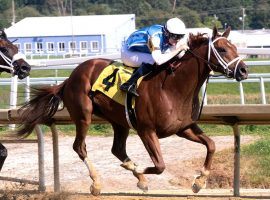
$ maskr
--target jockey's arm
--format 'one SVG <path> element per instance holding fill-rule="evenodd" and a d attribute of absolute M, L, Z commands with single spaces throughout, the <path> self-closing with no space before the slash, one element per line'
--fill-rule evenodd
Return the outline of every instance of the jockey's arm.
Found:
<path fill-rule="evenodd" d="M 162 53 L 160 49 L 155 49 L 157 50 L 152 51 L 152 56 L 157 65 L 161 65 L 165 63 L 171 59 L 172 58 L 176 56 L 182 49 L 181 50 L 177 49 L 163 53 Z"/>
<path fill-rule="evenodd" d="M 188 48 L 186 44 L 180 43 L 179 43 L 175 46 L 173 46 L 169 49 L 166 52 L 162 53 L 159 47 L 159 45 L 155 45 L 156 41 L 154 39 L 152 42 L 152 51 L 151 53 L 154 60 L 157 65 L 161 65 L 165 63 L 170 60 L 170 59 L 174 57 L 180 52 L 183 50 L 187 50 Z"/>

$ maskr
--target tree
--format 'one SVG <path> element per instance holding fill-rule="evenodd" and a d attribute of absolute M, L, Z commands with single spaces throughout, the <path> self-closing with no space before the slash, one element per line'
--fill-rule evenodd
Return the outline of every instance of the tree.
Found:
<path fill-rule="evenodd" d="M 147 13 L 143 15 L 138 16 L 136 19 L 136 24 L 138 28 L 141 28 L 145 26 L 149 26 L 155 24 L 163 24 L 170 18 L 174 16 L 169 12 L 161 10 L 152 10 Z"/>
<path fill-rule="evenodd" d="M 87 13 L 87 14 L 94 15 L 103 15 L 101 14 L 105 15 L 105 14 L 107 15 L 111 13 L 111 9 L 109 5 L 107 4 L 90 4 L 90 5 L 87 9 L 86 7 Z"/>
<path fill-rule="evenodd" d="M 266 28 L 270 28 L 269 23 L 270 25 L 270 16 L 269 11 L 270 7 L 270 3 L 267 1 L 261 0 L 259 0 L 255 2 L 254 1 L 252 7 L 248 8 L 248 13 L 250 17 L 250 24 L 249 24 L 251 28 L 256 29 Z"/>
<path fill-rule="evenodd" d="M 200 16 L 199 16 L 197 12 L 189 9 L 190 8 L 184 7 L 180 7 L 175 10 L 175 16 L 177 16 L 184 21 L 187 27 L 192 28 L 197 27 L 201 27 L 204 25 L 201 22 Z"/>
<path fill-rule="evenodd" d="M 155 10 L 171 11 L 172 11 L 172 3 L 171 5 L 170 1 L 166 0 L 158 0 L 160 1 L 154 0 L 146 0 L 147 3 L 151 5 L 151 7 Z"/>
<path fill-rule="evenodd" d="M 223 28 L 222 23 L 218 20 L 219 19 L 213 16 L 213 17 L 210 16 L 209 18 L 208 16 L 204 18 L 203 24 L 207 27 L 212 29 L 215 25 L 218 29 Z"/>
<path fill-rule="evenodd" d="M 11 8 L 11 1 L 9 0 L 0 0 L 0 11 L 3 11 L 8 9 Z"/>
<path fill-rule="evenodd" d="M 18 20 L 22 19 L 26 17 L 37 17 L 42 16 L 35 8 L 28 6 L 26 6 L 22 8 L 18 8 L 16 11 L 17 18 Z"/>

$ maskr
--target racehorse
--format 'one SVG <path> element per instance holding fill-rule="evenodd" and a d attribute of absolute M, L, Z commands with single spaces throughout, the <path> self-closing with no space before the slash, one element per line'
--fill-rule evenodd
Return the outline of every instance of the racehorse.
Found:
<path fill-rule="evenodd" d="M 31 66 L 24 60 L 24 56 L 22 54 L 18 53 L 18 48 L 7 39 L 6 33 L 2 30 L 0 30 L 0 74 L 3 72 L 7 72 L 12 74 L 13 75 L 18 75 L 18 79 L 22 79 L 28 76 L 30 72 L 31 68 Z M 3 146 L 0 142 L 0 172 L 2 168 L 2 167 L 7 156 L 7 150 L 4 145 Z"/>
<path fill-rule="evenodd" d="M 25 56 L 22 54 L 18 52 L 18 48 L 10 41 L 8 39 L 6 33 L 2 30 L 0 30 L 0 73 L 5 72 L 10 73 L 13 75 L 17 75 L 19 79 L 23 79 L 29 75 L 30 73 L 31 67 L 25 60 Z"/>
<path fill-rule="evenodd" d="M 213 155 L 215 151 L 215 146 L 214 141 L 203 132 L 196 123 L 199 113 L 200 107 L 198 94 L 202 85 L 208 77 L 211 70 L 221 73 L 229 78 L 234 78 L 238 81 L 246 79 L 248 74 L 247 67 L 238 55 L 236 47 L 227 39 L 230 32 L 230 27 L 222 34 L 218 32 L 214 27 L 212 37 L 208 37 L 204 34 L 199 33 L 196 35 L 190 34 L 188 44 L 190 49 L 181 59 L 177 56 L 172 59 L 144 78 L 138 88 L 138 92 L 140 96 L 135 98 L 135 110 L 137 118 L 136 132 L 142 141 L 153 162 L 154 166 L 149 167 L 142 169 L 129 158 L 126 152 L 126 141 L 130 130 L 125 114 L 125 107 L 112 100 L 100 92 L 91 92 L 91 88 L 97 79 L 102 70 L 113 62 L 112 60 L 102 59 L 95 59 L 89 60 L 79 65 L 72 73 L 69 78 L 59 85 L 40 88 L 32 91 L 33 98 L 20 109 L 19 113 L 21 114 L 23 126 L 16 132 L 21 136 L 25 136 L 29 135 L 37 124 L 48 124 L 52 123 L 52 117 L 56 112 L 60 103 L 63 102 L 76 126 L 76 137 L 73 146 L 73 148 L 87 167 L 89 171 L 90 177 L 93 181 L 90 190 L 93 195 L 99 195 L 101 187 L 100 177 L 89 158 L 87 156 L 85 139 L 93 114 L 101 117 L 108 121 L 113 127 L 114 137 L 111 152 L 122 162 L 121 166 L 128 170 L 132 171 L 134 176 L 138 179 L 138 187 L 143 190 L 148 190 L 147 181 L 143 174 L 160 174 L 165 170 L 165 165 L 159 143 L 159 138 L 164 138 L 175 134 L 180 137 L 205 145 L 207 149 L 207 155 L 200 175 L 196 178 L 192 187 L 194 192 L 198 192 L 203 186 L 210 171 Z"/>

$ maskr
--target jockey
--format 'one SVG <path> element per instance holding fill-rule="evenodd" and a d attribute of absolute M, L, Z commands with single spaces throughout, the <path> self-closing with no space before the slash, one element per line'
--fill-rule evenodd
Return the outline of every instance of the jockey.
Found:
<path fill-rule="evenodd" d="M 123 46 L 121 52 L 121 58 L 124 64 L 131 67 L 139 67 L 132 75 L 129 80 L 120 86 L 121 90 L 129 93 L 136 96 L 139 96 L 136 90 L 136 85 L 137 81 L 140 77 L 149 73 L 153 70 L 153 65 L 155 62 L 158 66 L 163 64 L 168 61 L 175 56 L 180 52 L 184 50 L 186 51 L 188 47 L 185 40 L 180 40 L 186 35 L 186 28 L 184 23 L 178 18 L 170 18 L 164 26 L 160 25 L 154 25 L 140 29 L 131 34 Z"/>

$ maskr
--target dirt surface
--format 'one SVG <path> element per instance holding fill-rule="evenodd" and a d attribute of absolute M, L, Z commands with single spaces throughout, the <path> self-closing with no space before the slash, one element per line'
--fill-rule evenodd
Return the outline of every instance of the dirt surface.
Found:
<path fill-rule="evenodd" d="M 176 191 L 180 189 L 184 189 L 192 195 L 190 188 L 191 183 L 195 174 L 198 174 L 197 170 L 201 169 L 206 153 L 206 149 L 203 145 L 191 142 L 175 136 L 160 140 L 163 156 L 166 166 L 165 171 L 160 175 L 146 175 L 149 182 L 149 193 L 162 190 Z M 137 180 L 131 173 L 120 167 L 120 161 L 111 154 L 112 137 L 88 137 L 87 141 L 88 157 L 92 160 L 102 179 L 102 191 L 105 195 L 111 192 L 116 193 L 124 193 L 130 191 L 142 193 L 136 186 Z M 72 147 L 74 137 L 65 137 L 61 136 L 59 139 L 59 144 L 60 176 L 61 190 L 67 192 L 84 194 L 88 197 L 91 182 L 86 167 L 73 150 Z M 3 177 L 10 177 L 38 181 L 38 167 L 37 144 L 5 144 L 8 150 L 8 157 L 0 175 Z M 138 136 L 129 136 L 127 143 L 127 152 L 131 159 L 141 166 L 144 167 L 153 165 L 143 145 Z M 53 192 L 53 164 L 52 141 L 51 137 L 45 137 L 45 175 L 46 191 Z M 4 191 L 13 190 L 18 190 L 23 191 L 37 189 L 39 187 L 27 184 L 15 184 L 11 182 L 4 181 L 0 181 L 0 190 Z M 212 137 L 216 144 L 217 152 L 225 149 L 232 148 L 234 143 L 233 136 L 221 136 L 217 137 Z M 250 136 L 241 136 L 241 144 L 250 143 L 255 139 Z M 69 199 L 63 193 L 57 199 L 61 199 L 65 196 L 63 199 Z M 142 199 L 147 198 L 142 196 L 141 198 L 135 196 L 130 199 Z M 126 199 L 125 195 L 122 195 L 120 199 Z M 79 199 L 84 199 L 84 195 L 81 195 Z M 105 196 L 106 200 L 112 197 Z M 77 199 L 74 195 L 71 199 Z M 152 196 L 152 200 L 158 197 Z M 165 199 L 171 199 L 166 196 Z"/>

